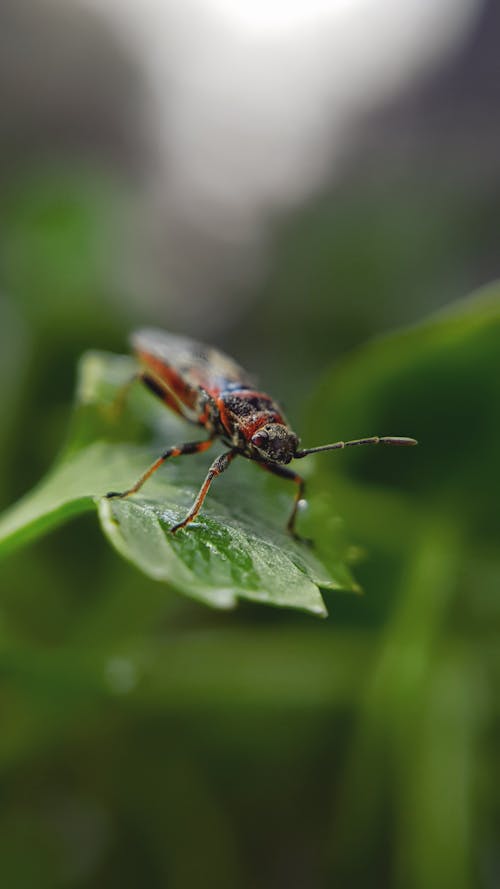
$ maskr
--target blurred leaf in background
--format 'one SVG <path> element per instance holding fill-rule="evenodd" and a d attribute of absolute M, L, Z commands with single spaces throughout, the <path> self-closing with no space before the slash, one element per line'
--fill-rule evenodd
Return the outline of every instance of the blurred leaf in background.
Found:
<path fill-rule="evenodd" d="M 378 578 L 380 597 L 370 597 L 367 606 L 377 623 L 389 613 L 375 667 L 368 682 L 340 796 L 342 819 L 334 843 L 335 870 L 348 882 L 365 879 L 364 861 L 378 861 L 383 872 L 388 830 L 395 839 L 390 865 L 397 885 L 476 886 L 490 850 L 481 841 L 482 818 L 496 807 L 496 785 L 483 786 L 483 769 L 495 774 L 495 762 L 482 760 L 490 731 L 498 731 L 498 707 L 494 689 L 499 667 L 500 581 L 498 492 L 500 416 L 500 288 L 496 285 L 402 334 L 380 339 L 346 360 L 324 383 L 310 417 L 314 436 L 329 434 L 332 420 L 320 407 L 329 397 L 335 406 L 335 422 L 349 436 L 368 423 L 383 431 L 411 428 L 421 443 L 410 466 L 397 455 L 389 462 L 385 453 L 375 462 L 361 453 L 349 454 L 344 463 L 322 460 L 315 484 L 332 491 L 349 530 L 356 528 L 358 544 L 369 554 L 357 573 L 367 584 Z M 344 617 L 350 623 L 355 616 L 348 605 Z"/>
<path fill-rule="evenodd" d="M 113 177 L 82 167 L 68 170 L 44 167 L 20 171 L 4 186 L 0 217 L 3 234 L 0 252 L 3 324 L 0 333 L 3 354 L 7 353 L 6 377 L 16 392 L 16 398 L 7 397 L 3 405 L 0 444 L 6 450 L 7 468 L 0 478 L 0 491 L 6 500 L 18 497 L 26 483 L 34 483 L 50 463 L 64 432 L 68 399 L 74 387 L 73 359 L 92 342 L 96 347 L 126 334 L 122 316 L 127 294 L 121 284 L 117 253 L 124 249 L 125 240 L 123 220 L 126 216 L 127 192 Z"/>

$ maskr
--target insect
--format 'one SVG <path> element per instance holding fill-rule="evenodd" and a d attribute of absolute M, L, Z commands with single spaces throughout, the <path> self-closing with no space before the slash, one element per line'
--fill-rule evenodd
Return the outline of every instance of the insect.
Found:
<path fill-rule="evenodd" d="M 131 334 L 131 344 L 141 368 L 136 377 L 167 406 L 187 420 L 206 430 L 207 437 L 202 440 L 189 442 L 166 449 L 127 491 L 107 493 L 107 498 L 125 498 L 139 491 L 144 484 L 166 460 L 183 455 L 204 452 L 219 438 L 226 446 L 226 450 L 213 461 L 191 508 L 184 519 L 170 529 L 174 533 L 187 526 L 197 516 L 214 479 L 222 474 L 237 456 L 245 457 L 276 476 L 294 482 L 296 490 L 293 506 L 287 525 L 288 532 L 300 540 L 295 530 L 298 506 L 304 495 L 305 484 L 303 478 L 287 466 L 294 459 L 301 459 L 311 454 L 361 445 L 377 444 L 408 446 L 418 444 L 412 437 L 377 436 L 303 449 L 276 401 L 268 395 L 256 389 L 251 377 L 232 359 L 214 348 L 158 329 L 143 329 Z"/>

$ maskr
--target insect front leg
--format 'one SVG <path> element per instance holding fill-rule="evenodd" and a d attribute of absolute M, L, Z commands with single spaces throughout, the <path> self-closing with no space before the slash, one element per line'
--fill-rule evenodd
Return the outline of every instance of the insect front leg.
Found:
<path fill-rule="evenodd" d="M 192 521 L 197 515 L 204 501 L 213 480 L 225 471 L 236 455 L 237 451 L 230 450 L 220 455 L 213 463 L 210 468 L 199 492 L 190 510 L 184 520 L 174 526 L 170 529 L 172 533 L 176 533 L 180 529 L 184 527 Z"/>
<path fill-rule="evenodd" d="M 117 498 L 124 498 L 139 491 L 143 485 L 166 460 L 186 454 L 191 454 L 203 452 L 209 448 L 213 442 L 213 438 L 209 438 L 208 440 L 184 443 L 183 445 L 171 447 L 162 454 L 140 477 L 132 487 L 122 492 L 109 492 L 105 495 L 108 499 Z"/>
<path fill-rule="evenodd" d="M 312 541 L 299 535 L 295 529 L 295 525 L 299 503 L 303 499 L 305 490 L 305 482 L 303 478 L 292 470 L 288 469 L 281 465 L 276 463 L 267 463 L 264 462 L 257 464 L 276 476 L 293 481 L 297 486 L 297 488 L 291 513 L 287 525 L 287 529 L 295 539 L 305 543 L 312 544 Z"/>

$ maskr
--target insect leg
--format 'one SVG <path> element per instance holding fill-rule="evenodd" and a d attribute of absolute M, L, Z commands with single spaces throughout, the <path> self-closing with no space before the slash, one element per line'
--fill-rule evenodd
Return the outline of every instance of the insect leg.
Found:
<path fill-rule="evenodd" d="M 296 483 L 297 487 L 292 510 L 287 525 L 287 529 L 296 539 L 304 542 L 311 543 L 308 539 L 300 537 L 295 530 L 295 524 L 299 502 L 303 499 L 305 490 L 305 482 L 303 478 L 292 470 L 286 468 L 280 464 L 259 462 L 258 465 L 273 474 L 282 478 L 290 480 Z"/>
<path fill-rule="evenodd" d="M 117 498 L 124 498 L 138 491 L 143 485 L 166 460 L 172 457 L 177 457 L 186 454 L 200 453 L 208 449 L 213 444 L 213 437 L 207 440 L 196 442 L 189 442 L 176 447 L 171 447 L 162 454 L 143 474 L 131 488 L 121 492 L 109 492 L 105 495 L 108 499 Z"/>
<path fill-rule="evenodd" d="M 211 484 L 214 479 L 227 469 L 233 459 L 236 455 L 237 451 L 230 450 L 220 455 L 212 464 L 199 492 L 191 508 L 183 521 L 173 526 L 170 530 L 174 533 L 188 524 L 196 517 L 203 503 Z"/>
<path fill-rule="evenodd" d="M 179 415 L 184 416 L 178 399 L 165 383 L 146 371 L 144 371 L 137 375 L 138 377 L 148 390 L 157 397 L 170 408 Z"/>

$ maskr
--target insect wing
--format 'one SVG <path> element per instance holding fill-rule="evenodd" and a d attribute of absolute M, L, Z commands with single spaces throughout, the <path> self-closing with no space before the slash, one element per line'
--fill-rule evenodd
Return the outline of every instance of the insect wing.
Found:
<path fill-rule="evenodd" d="M 252 387 L 253 383 L 249 376 L 233 359 L 212 347 L 197 342 L 191 339 L 171 334 L 160 329 L 141 329 L 132 334 L 131 343 L 134 350 L 145 367 L 162 381 L 188 411 L 196 411 L 201 389 L 214 398 L 227 389 Z"/>

